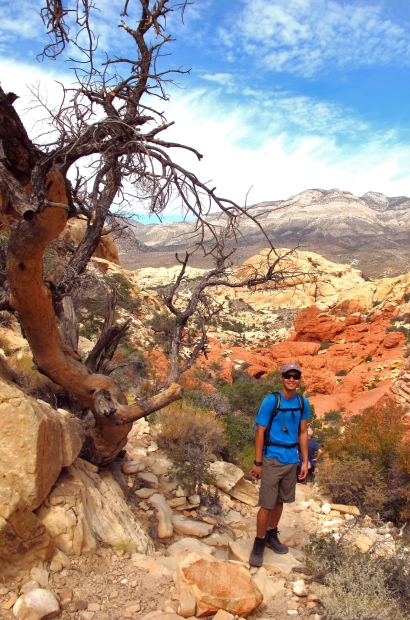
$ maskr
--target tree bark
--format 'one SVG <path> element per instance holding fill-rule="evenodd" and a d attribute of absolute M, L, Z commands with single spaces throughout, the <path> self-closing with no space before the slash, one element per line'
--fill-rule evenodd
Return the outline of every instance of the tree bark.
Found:
<path fill-rule="evenodd" d="M 181 398 L 182 391 L 179 385 L 173 384 L 165 391 L 148 400 L 129 405 L 119 387 L 110 377 L 93 373 L 81 362 L 77 353 L 63 341 L 56 323 L 51 291 L 43 284 L 42 261 L 44 249 L 65 227 L 68 212 L 63 207 L 49 206 L 34 216 L 30 221 L 22 221 L 13 226 L 8 249 L 7 271 L 10 287 L 10 306 L 17 311 L 37 365 L 45 375 L 71 393 L 83 406 L 92 410 L 96 419 L 96 426 L 92 434 L 95 449 L 102 455 L 101 465 L 112 461 L 126 443 L 128 434 L 134 421 Z M 48 176 L 48 198 L 52 203 L 67 204 L 64 178 L 59 172 L 51 172 Z"/>

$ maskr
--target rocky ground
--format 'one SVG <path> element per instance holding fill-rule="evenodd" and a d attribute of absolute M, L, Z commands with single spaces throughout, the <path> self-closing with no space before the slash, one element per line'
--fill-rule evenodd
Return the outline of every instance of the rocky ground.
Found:
<path fill-rule="evenodd" d="M 127 493 L 129 509 L 154 539 L 155 550 L 150 547 L 148 555 L 129 550 L 126 544 L 111 546 L 101 539 L 95 550 L 80 555 L 57 550 L 49 561 L 40 562 L 30 571 L 20 571 L 11 582 L 4 579 L 0 592 L 0 618 L 43 619 L 59 616 L 63 620 L 119 620 L 123 618 L 142 618 L 146 620 L 174 620 L 215 615 L 219 589 L 224 591 L 227 613 L 220 611 L 215 616 L 216 620 L 233 620 L 236 616 L 233 607 L 238 599 L 248 609 L 244 615 L 252 620 L 265 618 L 280 620 L 293 616 L 320 620 L 323 609 L 322 601 L 329 593 L 322 584 L 310 580 L 309 571 L 304 571 L 303 548 L 313 532 L 338 532 L 340 528 L 353 523 L 358 510 L 352 507 L 330 505 L 313 486 L 298 484 L 295 503 L 285 506 L 280 528 L 280 539 L 289 546 L 289 554 L 279 556 L 269 549 L 265 550 L 263 566 L 258 569 L 249 567 L 248 560 L 255 532 L 257 485 L 243 479 L 243 473 L 233 465 L 216 461 L 212 466 L 216 478 L 223 510 L 219 515 L 205 514 L 210 509 L 199 505 L 199 496 L 191 496 L 167 476 L 167 458 L 158 449 L 147 422 L 141 421 L 133 428 L 122 469 L 124 478 L 122 484 L 135 491 Z M 377 539 L 381 545 L 393 546 L 392 529 L 387 525 L 377 529 L 368 518 L 351 532 L 352 543 L 365 552 Z M 60 548 L 68 549 L 67 537 L 58 532 L 65 515 L 58 489 L 62 484 L 61 477 L 43 505 L 52 509 L 43 520 Z M 192 565 L 200 565 L 193 577 L 197 589 L 189 590 L 182 578 L 183 569 Z M 42 598 L 50 600 L 42 600 L 43 612 L 27 616 L 27 601 L 32 597 Z M 79 515 L 83 509 L 92 511 L 88 498 L 82 507 L 77 503 L 74 509 L 79 523 Z M 84 469 L 93 472 L 94 478 L 105 475 L 103 471 L 97 474 L 95 466 L 87 465 Z M 210 575 L 219 571 L 220 577 L 209 584 Z M 44 516 L 44 506 L 35 512 L 40 519 Z M 109 506 L 101 505 L 100 510 L 110 510 Z M 115 489 L 111 486 L 112 503 Z M 76 534 L 71 542 L 75 546 Z M 71 479 L 71 496 L 74 484 Z"/>

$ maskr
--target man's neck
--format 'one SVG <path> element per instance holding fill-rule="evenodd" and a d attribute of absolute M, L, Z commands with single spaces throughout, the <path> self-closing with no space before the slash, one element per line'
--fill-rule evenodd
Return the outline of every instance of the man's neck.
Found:
<path fill-rule="evenodd" d="M 296 389 L 291 391 L 287 389 L 284 387 L 283 386 L 281 392 L 285 399 L 289 400 L 293 399 L 296 394 Z"/>

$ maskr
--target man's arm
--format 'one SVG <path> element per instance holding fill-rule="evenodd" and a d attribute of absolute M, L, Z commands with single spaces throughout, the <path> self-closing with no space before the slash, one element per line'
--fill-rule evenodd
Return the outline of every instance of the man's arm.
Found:
<path fill-rule="evenodd" d="M 313 459 L 313 463 L 314 462 L 316 463 L 321 457 L 323 453 L 323 451 L 319 448 L 317 452 L 317 456 Z"/>
<path fill-rule="evenodd" d="M 307 420 L 301 420 L 299 428 L 299 444 L 302 457 L 303 461 L 298 479 L 303 480 L 307 477 L 308 471 L 308 434 L 307 430 L 308 428 L 308 424 Z"/>
<path fill-rule="evenodd" d="M 263 457 L 264 437 L 266 428 L 268 428 L 258 424 L 255 436 L 255 460 L 262 463 Z M 254 478 L 260 478 L 262 471 L 262 466 L 253 465 L 252 470 L 251 468 L 251 473 Z"/>

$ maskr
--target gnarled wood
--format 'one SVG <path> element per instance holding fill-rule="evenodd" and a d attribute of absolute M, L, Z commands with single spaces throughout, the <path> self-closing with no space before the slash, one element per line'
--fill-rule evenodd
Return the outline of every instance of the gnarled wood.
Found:
<path fill-rule="evenodd" d="M 84 407 L 92 410 L 97 422 L 93 435 L 95 447 L 102 453 L 102 464 L 110 462 L 125 444 L 132 422 L 176 400 L 181 398 L 181 387 L 175 384 L 162 393 L 145 402 L 128 405 L 125 397 L 116 383 L 109 377 L 99 374 L 93 374 L 80 360 L 79 356 L 63 340 L 56 323 L 51 291 L 43 284 L 42 261 L 44 249 L 64 228 L 67 218 L 67 211 L 61 207 L 47 207 L 31 220 L 18 223 L 13 228 L 10 239 L 7 264 L 7 269 L 11 292 L 10 305 L 19 313 L 19 317 L 32 350 L 36 363 L 43 373 L 68 391 L 81 402 Z M 63 176 L 55 172 L 49 179 L 49 199 L 54 202 L 61 202 L 65 197 L 65 184 Z M 113 409 L 106 408 L 96 396 L 101 393 L 107 393 Z"/>

